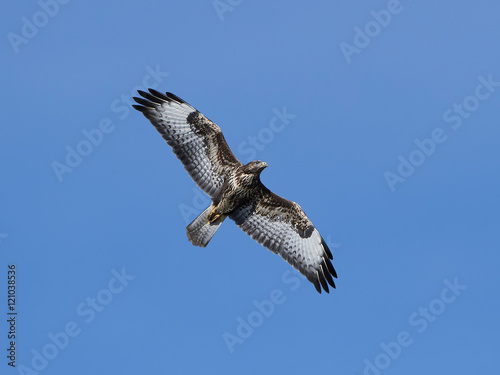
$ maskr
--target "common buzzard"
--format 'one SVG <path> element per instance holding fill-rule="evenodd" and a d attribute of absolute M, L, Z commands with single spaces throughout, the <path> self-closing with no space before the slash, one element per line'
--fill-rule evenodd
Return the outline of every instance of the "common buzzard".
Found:
<path fill-rule="evenodd" d="M 205 247 L 227 216 L 235 221 L 238 226 L 255 240 L 273 252 L 279 254 L 289 263 L 303 274 L 315 287 L 320 294 L 322 288 L 329 293 L 328 283 L 335 288 L 333 277 L 337 277 L 336 272 L 330 260 L 332 255 L 326 243 L 299 205 L 275 194 L 265 187 L 260 180 L 260 172 L 269 165 L 261 161 L 253 161 L 245 165 L 236 158 L 228 146 L 220 128 L 193 107 L 172 93 L 163 94 L 150 88 L 148 92 L 138 91 L 142 97 L 133 97 L 138 105 L 132 105 L 148 119 L 171 147 L 189 174 L 201 189 L 211 197 L 212 203 L 186 228 L 188 238 L 194 245 Z"/>

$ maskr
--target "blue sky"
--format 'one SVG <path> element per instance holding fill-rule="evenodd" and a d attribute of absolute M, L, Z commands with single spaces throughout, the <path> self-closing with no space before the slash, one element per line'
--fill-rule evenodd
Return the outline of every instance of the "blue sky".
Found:
<path fill-rule="evenodd" d="M 0 4 L 2 101 L 0 148 L 0 249 L 2 374 L 106 374 L 289 373 L 357 374 L 495 373 L 499 353 L 498 290 L 500 186 L 498 146 L 500 90 L 499 3 L 494 1 L 372 1 L 344 2 L 314 1 L 157 1 L 97 3 L 43 0 Z M 338 275 L 336 291 L 321 295 L 278 256 L 260 246 L 227 220 L 206 249 L 190 245 L 184 227 L 209 204 L 156 131 L 142 115 L 129 107 L 130 97 L 142 85 L 177 94 L 218 124 L 237 157 L 244 161 L 254 158 L 269 162 L 261 180 L 274 192 L 299 203 L 331 246 Z M 7 266 L 16 266 L 15 369 L 8 365 Z"/>

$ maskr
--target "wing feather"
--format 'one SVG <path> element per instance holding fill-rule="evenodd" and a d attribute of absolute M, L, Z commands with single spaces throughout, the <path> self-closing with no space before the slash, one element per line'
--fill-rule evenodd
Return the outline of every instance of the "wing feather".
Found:
<path fill-rule="evenodd" d="M 200 188 L 213 198 L 217 195 L 227 175 L 242 164 L 231 151 L 219 127 L 183 100 L 172 93 L 163 94 L 150 88 L 149 92 L 137 91 L 142 97 L 133 97 L 139 105 L 133 105 L 133 107 L 144 114 L 171 147 L 184 166 L 186 170 Z"/>
<path fill-rule="evenodd" d="M 301 272 L 316 288 L 320 294 L 322 289 L 329 293 L 329 285 L 335 289 L 334 279 L 337 275 L 330 260 L 332 255 L 326 243 L 298 204 L 280 197 L 265 188 L 261 198 L 236 209 L 228 216 L 244 231 L 259 243 L 273 252 L 281 255 L 283 259 Z"/>

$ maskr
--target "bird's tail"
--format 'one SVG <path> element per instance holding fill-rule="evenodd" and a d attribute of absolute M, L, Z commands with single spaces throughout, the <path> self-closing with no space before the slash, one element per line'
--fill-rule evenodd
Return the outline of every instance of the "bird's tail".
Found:
<path fill-rule="evenodd" d="M 214 207 L 212 203 L 208 208 L 203 211 L 192 223 L 188 225 L 186 229 L 188 238 L 194 245 L 202 247 L 206 247 L 209 242 L 220 226 L 226 217 L 226 215 L 222 215 L 215 220 L 209 223 L 208 217 Z"/>

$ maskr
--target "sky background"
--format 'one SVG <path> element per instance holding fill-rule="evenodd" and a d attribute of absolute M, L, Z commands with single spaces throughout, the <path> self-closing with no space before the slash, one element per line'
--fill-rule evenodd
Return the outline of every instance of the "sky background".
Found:
<path fill-rule="evenodd" d="M 5 374 L 274 374 L 497 374 L 499 342 L 499 158 L 500 50 L 498 46 L 500 3 L 496 1 L 273 1 L 144 1 L 99 3 L 70 1 L 65 4 L 44 1 L 2 2 L 0 58 L 2 97 L 0 148 L 1 181 L 0 188 L 0 373 Z M 287 263 L 252 240 L 228 220 L 205 249 L 195 247 L 186 239 L 185 226 L 209 204 L 150 122 L 129 106 L 130 98 L 141 85 L 175 93 L 219 125 L 236 156 L 246 163 L 252 158 L 264 160 L 271 166 L 263 172 L 262 182 L 274 192 L 299 203 L 330 245 L 338 275 L 336 291 L 320 294 Z M 16 264 L 16 368 L 8 367 L 7 272 L 10 264 Z M 286 111 L 286 121 L 272 119 Z"/>

